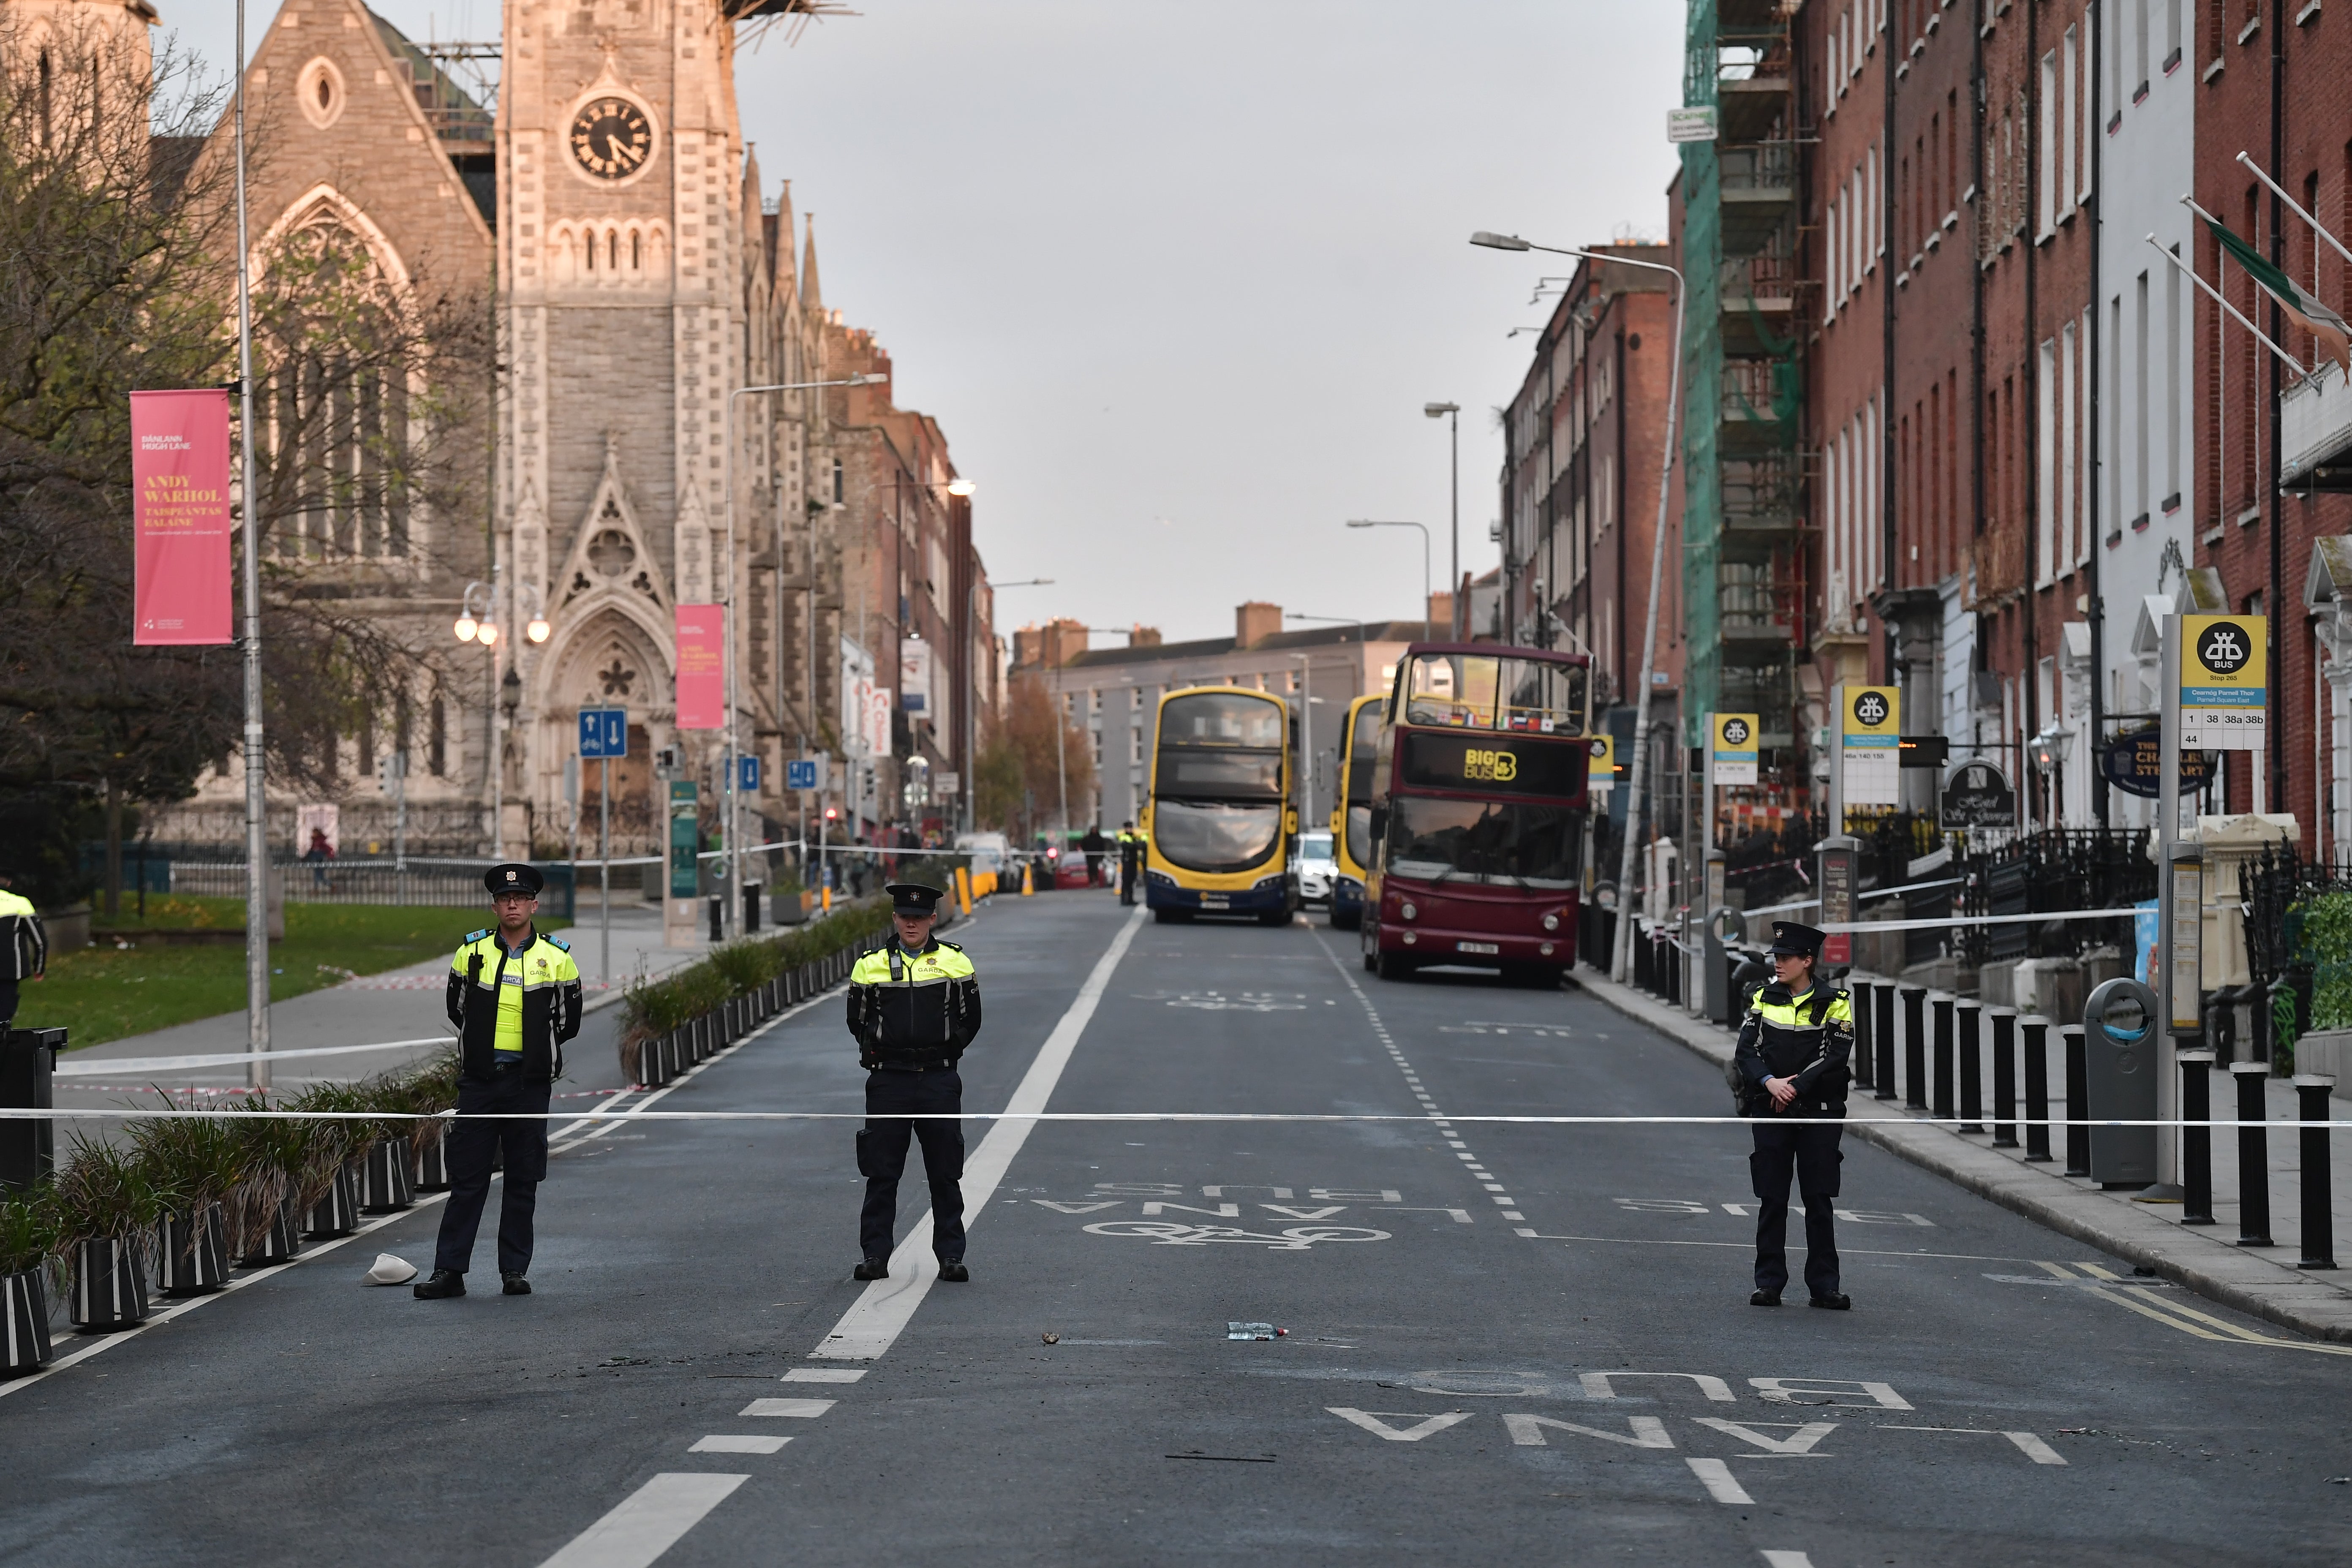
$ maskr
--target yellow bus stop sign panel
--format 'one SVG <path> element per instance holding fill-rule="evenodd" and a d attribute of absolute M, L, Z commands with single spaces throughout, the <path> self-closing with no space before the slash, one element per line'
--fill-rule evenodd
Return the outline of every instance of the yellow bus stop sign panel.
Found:
<path fill-rule="evenodd" d="M 2267 624 L 2265 616 L 2247 615 L 2181 616 L 2179 675 L 2180 742 L 2184 749 L 2256 750 L 2264 745 L 2267 694 Z"/>

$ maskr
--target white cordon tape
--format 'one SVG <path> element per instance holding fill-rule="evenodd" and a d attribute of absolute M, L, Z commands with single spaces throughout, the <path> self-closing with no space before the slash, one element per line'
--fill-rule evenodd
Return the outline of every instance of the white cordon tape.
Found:
<path fill-rule="evenodd" d="M 1268 1113 L 1235 1112 L 1129 1112 L 964 1111 L 884 1115 L 877 1120 L 1015 1121 L 1080 1122 L 1318 1123 L 1390 1122 L 1443 1126 L 1457 1123 L 1553 1126 L 1768 1124 L 1787 1125 L 1975 1126 L 1996 1120 L 2002 1125 L 2065 1127 L 2247 1128 L 2291 1129 L 2347 1124 L 2223 1120 L 1990 1117 L 1804 1118 L 1778 1115 L 1766 1119 L 1729 1115 L 1603 1116 L 1600 1115 Z M 584 1128 L 650 1121 L 863 1121 L 871 1119 L 866 1111 L 803 1112 L 625 1110 L 611 1114 L 562 1111 L 420 1115 L 362 1111 L 247 1110 L 228 1109 L 51 1109 L 0 1107 L 0 1120 L 124 1120 L 163 1117 L 247 1118 L 394 1122 L 434 1120 L 451 1121 L 560 1121 Z"/>
<path fill-rule="evenodd" d="M 2139 910 L 2128 907 L 2120 909 L 2064 910 L 2010 915 L 1982 916 L 1957 915 L 1946 918 L 1881 921 L 1828 923 L 1817 929 L 1828 933 L 1856 933 L 1886 932 L 1953 927 L 2095 920 L 2127 920 L 2136 917 Z"/>

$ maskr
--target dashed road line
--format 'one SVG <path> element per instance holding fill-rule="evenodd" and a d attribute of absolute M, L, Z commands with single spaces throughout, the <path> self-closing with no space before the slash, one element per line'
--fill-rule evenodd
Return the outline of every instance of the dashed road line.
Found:
<path fill-rule="evenodd" d="M 1375 1035 L 1402 1075 L 1408 1088 L 1455 1156 L 1498 1207 L 1498 1218 L 1519 1223 L 1526 1217 L 1505 1184 L 1495 1181 L 1489 1171 L 1444 1117 L 1412 1064 L 1397 1046 L 1375 1005 L 1346 965 L 1329 949 L 1318 931 L 1314 938 L 1365 1012 Z"/>
<path fill-rule="evenodd" d="M 658 1473 L 543 1563 L 542 1568 L 647 1568 L 721 1501 L 751 1478 L 746 1475 L 698 1473 Z"/>

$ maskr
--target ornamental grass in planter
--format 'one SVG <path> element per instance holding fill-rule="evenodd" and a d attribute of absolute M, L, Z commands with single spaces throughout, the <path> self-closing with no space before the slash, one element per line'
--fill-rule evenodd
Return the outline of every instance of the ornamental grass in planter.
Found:
<path fill-rule="evenodd" d="M 719 1015 L 724 1007 L 787 972 L 820 963 L 849 949 L 864 946 L 888 930 L 890 919 L 888 900 L 877 897 L 845 906 L 824 919 L 772 935 L 752 936 L 724 945 L 704 960 L 631 987 L 625 995 L 619 1048 L 622 1068 L 633 1082 L 646 1082 L 639 1052 L 665 1036 L 709 1017 L 702 1037 L 716 1041 L 721 1034 Z M 709 1055 L 712 1046 L 698 1052 L 681 1052 L 684 1066 Z"/>
<path fill-rule="evenodd" d="M 52 1353 L 46 1277 L 55 1265 L 55 1216 L 46 1184 L 20 1195 L 0 1198 L 0 1378 L 32 1372 L 50 1359 Z"/>
<path fill-rule="evenodd" d="M 238 1179 L 241 1151 L 226 1122 L 218 1117 L 163 1116 L 133 1120 L 126 1132 L 142 1173 L 156 1194 L 160 1211 L 155 1225 L 155 1289 L 166 1296 L 190 1296 L 219 1289 L 226 1283 L 229 1253 L 226 1204 Z M 165 1103 L 176 1110 L 179 1104 L 166 1094 Z"/>
<path fill-rule="evenodd" d="M 47 1196 L 57 1224 L 53 1252 L 66 1276 L 71 1322 L 85 1331 L 104 1332 L 136 1326 L 148 1313 L 144 1254 L 153 1242 L 152 1230 L 162 1205 L 136 1154 L 77 1136 L 63 1167 L 50 1185 Z"/>
<path fill-rule="evenodd" d="M 310 1123 L 255 1116 L 226 1118 L 223 1121 L 238 1148 L 237 1179 L 226 1200 L 232 1253 L 240 1268 L 260 1268 L 289 1262 L 300 1252 L 300 1221 L 307 1209 L 304 1200 Z M 251 1112 L 277 1109 L 265 1091 L 246 1095 L 226 1108 Z"/>
<path fill-rule="evenodd" d="M 446 1165 L 446 1112 L 456 1108 L 457 1084 L 462 1069 L 460 1054 L 453 1047 L 396 1080 L 409 1114 L 417 1119 L 405 1125 L 413 1151 L 414 1188 L 420 1192 L 445 1191 L 450 1186 Z"/>

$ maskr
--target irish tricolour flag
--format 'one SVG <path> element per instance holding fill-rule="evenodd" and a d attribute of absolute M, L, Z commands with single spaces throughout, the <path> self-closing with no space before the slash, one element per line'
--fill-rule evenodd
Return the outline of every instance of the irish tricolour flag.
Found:
<path fill-rule="evenodd" d="M 2287 276 L 2219 221 L 2205 214 L 2207 223 L 2223 251 L 2232 258 L 2277 301 L 2291 321 L 2315 339 L 2325 355 L 2343 368 L 2348 382 L 2352 382 L 2352 327 L 2331 308 L 2301 291 Z"/>

